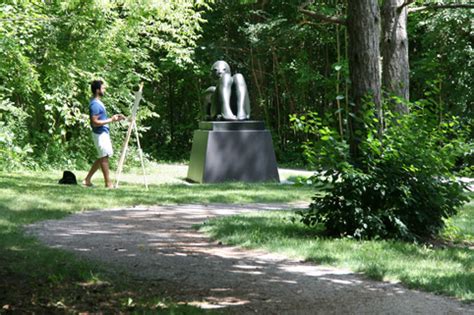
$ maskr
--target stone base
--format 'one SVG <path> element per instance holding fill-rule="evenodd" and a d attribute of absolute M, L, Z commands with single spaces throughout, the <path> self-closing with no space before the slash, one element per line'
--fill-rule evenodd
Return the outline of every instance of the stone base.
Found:
<path fill-rule="evenodd" d="M 187 180 L 199 183 L 212 183 L 233 181 L 254 182 L 274 181 L 279 182 L 279 175 L 270 132 L 266 130 L 262 121 L 226 121 L 224 122 L 203 122 L 199 124 L 200 129 L 194 132 L 193 142 Z"/>

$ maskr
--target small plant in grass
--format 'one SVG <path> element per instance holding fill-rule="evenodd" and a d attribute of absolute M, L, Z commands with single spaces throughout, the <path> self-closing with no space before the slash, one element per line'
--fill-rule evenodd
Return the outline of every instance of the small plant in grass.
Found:
<path fill-rule="evenodd" d="M 309 210 L 300 212 L 303 222 L 308 225 L 323 223 L 326 228 L 326 233 L 332 236 L 344 236 L 367 239 L 376 238 L 414 240 L 421 240 L 437 236 L 444 226 L 446 219 L 456 214 L 458 209 L 467 199 L 463 191 L 463 186 L 450 174 L 456 160 L 466 150 L 465 135 L 469 134 L 467 129 L 454 117 L 441 123 L 425 109 L 423 103 L 415 103 L 411 113 L 403 116 L 396 116 L 386 112 L 387 129 L 382 137 L 377 136 L 377 126 L 378 122 L 373 110 L 365 110 L 364 121 L 365 130 L 359 134 L 361 139 L 359 159 L 350 163 L 346 162 L 347 151 L 339 153 L 333 149 L 323 149 L 327 146 L 334 147 L 333 142 L 345 142 L 336 139 L 326 129 L 316 128 L 317 132 L 324 130 L 324 134 L 318 142 L 317 151 L 308 153 L 307 156 L 317 156 L 319 152 L 335 154 L 334 158 L 324 158 L 325 164 L 319 164 L 324 170 L 325 179 L 318 181 L 325 184 L 318 189 L 324 193 L 315 196 Z M 335 148 L 343 148 L 348 146 L 341 144 Z M 306 150 L 315 150 L 310 147 L 306 144 Z"/>

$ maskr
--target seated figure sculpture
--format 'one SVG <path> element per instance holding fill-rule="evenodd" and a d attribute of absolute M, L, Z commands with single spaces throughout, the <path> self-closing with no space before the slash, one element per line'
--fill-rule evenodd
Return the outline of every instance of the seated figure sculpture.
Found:
<path fill-rule="evenodd" d="M 231 74 L 230 66 L 224 61 L 218 61 L 213 64 L 211 69 L 213 76 L 217 79 L 216 86 L 212 86 L 206 89 L 204 93 L 204 97 L 203 112 L 206 120 L 247 120 L 250 116 L 250 104 L 247 87 L 243 75 L 239 73 L 232 75 Z"/>

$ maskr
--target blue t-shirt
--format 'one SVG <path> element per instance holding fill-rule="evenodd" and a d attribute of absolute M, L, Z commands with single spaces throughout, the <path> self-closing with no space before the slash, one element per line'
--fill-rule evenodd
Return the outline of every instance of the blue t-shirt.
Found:
<path fill-rule="evenodd" d="M 90 101 L 89 110 L 91 120 L 93 115 L 94 116 L 99 115 L 99 120 L 104 120 L 108 119 L 108 118 L 104 104 L 99 100 L 94 98 Z M 98 126 L 100 127 L 94 127 L 92 124 L 92 119 L 91 121 L 91 126 L 94 133 L 99 134 L 100 134 L 104 132 L 109 133 L 109 129 L 108 125 Z"/>

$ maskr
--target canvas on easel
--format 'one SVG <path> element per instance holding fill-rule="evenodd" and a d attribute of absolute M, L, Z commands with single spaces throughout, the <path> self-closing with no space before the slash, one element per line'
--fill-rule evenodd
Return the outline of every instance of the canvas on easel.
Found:
<path fill-rule="evenodd" d="M 139 137 L 136 124 L 136 115 L 140 101 L 142 98 L 143 82 L 139 86 L 139 90 L 135 94 L 135 100 L 132 109 L 131 113 L 130 122 L 127 132 L 126 137 L 123 144 L 119 161 L 117 169 L 116 179 L 115 183 L 114 188 L 118 188 L 121 174 L 123 169 L 123 165 L 125 161 L 128 145 L 131 135 L 133 129 L 135 133 L 139 154 L 143 173 L 144 181 L 144 185 L 148 191 L 148 186 L 147 182 L 143 156 L 142 150 L 140 144 Z"/>

